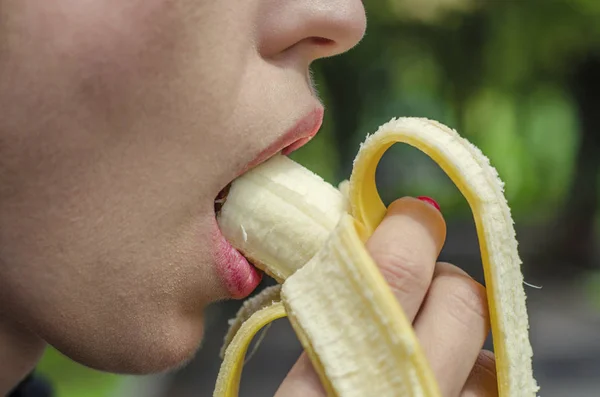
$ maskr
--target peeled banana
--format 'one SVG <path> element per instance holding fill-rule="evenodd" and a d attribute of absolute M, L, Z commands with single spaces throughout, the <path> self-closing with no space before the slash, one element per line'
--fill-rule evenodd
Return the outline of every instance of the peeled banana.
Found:
<path fill-rule="evenodd" d="M 273 320 L 287 316 L 318 374 L 329 396 L 401 396 L 440 397 L 440 391 L 410 323 L 365 247 L 365 242 L 384 217 L 386 209 L 378 194 L 375 182 L 375 170 L 387 148 L 398 142 L 406 143 L 426 153 L 445 171 L 466 198 L 473 212 L 478 233 L 489 304 L 496 359 L 499 392 L 501 397 L 533 397 L 539 389 L 532 374 L 532 349 L 529 341 L 526 299 L 512 218 L 498 174 L 481 151 L 447 127 L 434 121 L 418 118 L 398 118 L 386 123 L 364 141 L 355 159 L 350 180 L 335 188 L 313 173 L 286 157 L 279 155 L 250 171 L 233 182 L 218 216 L 219 227 L 232 245 L 281 284 L 280 288 L 269 289 L 255 297 L 241 309 L 225 340 L 224 358 L 214 392 L 215 397 L 237 397 L 246 350 L 257 332 Z"/>

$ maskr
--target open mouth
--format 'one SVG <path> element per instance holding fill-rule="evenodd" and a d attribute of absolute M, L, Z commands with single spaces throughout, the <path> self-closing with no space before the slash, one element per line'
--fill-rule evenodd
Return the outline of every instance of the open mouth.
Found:
<path fill-rule="evenodd" d="M 218 216 L 222 208 L 226 201 L 229 191 L 231 187 L 231 183 L 227 185 L 219 192 L 214 201 L 214 208 L 215 214 L 218 218 Z"/>
<path fill-rule="evenodd" d="M 259 270 L 251 260 L 238 250 L 234 248 L 221 232 L 219 225 L 219 217 L 228 197 L 232 185 L 230 181 L 217 195 L 214 201 L 214 207 L 216 224 L 213 232 L 214 248 L 214 256 L 217 269 L 231 295 L 235 298 L 242 298 L 248 296 L 258 285 L 263 276 L 263 272 Z M 297 122 L 295 126 L 266 148 L 237 175 L 239 177 L 246 172 L 264 162 L 278 153 L 286 156 L 308 142 L 317 132 L 321 125 L 323 117 L 323 107 L 318 107 Z"/>
<path fill-rule="evenodd" d="M 214 202 L 215 218 L 215 222 L 213 232 L 214 259 L 217 271 L 229 293 L 232 298 L 239 299 L 245 298 L 252 293 L 259 284 L 264 274 L 254 266 L 251 261 L 230 243 L 223 234 L 219 226 L 219 214 L 222 209 L 231 185 L 230 183 L 218 194 Z"/>
<path fill-rule="evenodd" d="M 215 218 L 217 221 L 217 228 L 219 227 L 218 224 L 219 215 L 226 201 L 233 182 L 230 182 L 219 192 L 214 201 L 214 206 Z M 248 265 L 252 268 L 252 272 L 258 277 L 262 279 L 263 275 L 263 271 L 253 263 L 253 261 L 242 252 L 232 246 L 224 239 L 224 243 L 228 245 L 228 249 L 235 251 L 235 255 L 239 255 L 239 256 L 244 258 Z"/>

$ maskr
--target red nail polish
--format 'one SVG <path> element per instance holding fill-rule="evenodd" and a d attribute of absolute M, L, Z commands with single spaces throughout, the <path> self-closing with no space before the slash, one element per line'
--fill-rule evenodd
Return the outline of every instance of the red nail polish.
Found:
<path fill-rule="evenodd" d="M 416 198 L 431 205 L 441 212 L 441 209 L 438 203 L 433 199 L 429 197 L 425 196 L 420 196 Z"/>

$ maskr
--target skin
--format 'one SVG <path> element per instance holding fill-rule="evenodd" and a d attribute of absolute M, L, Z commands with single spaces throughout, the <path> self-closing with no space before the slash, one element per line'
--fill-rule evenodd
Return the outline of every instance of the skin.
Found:
<path fill-rule="evenodd" d="M 307 70 L 313 61 L 347 51 L 361 40 L 366 26 L 363 5 L 359 0 L 250 0 L 230 2 L 197 0 L 56 0 L 0 0 L 0 261 L 0 394 L 5 394 L 33 368 L 48 343 L 72 359 L 96 369 L 118 373 L 141 374 L 171 370 L 185 364 L 195 354 L 203 336 L 203 311 L 210 302 L 231 298 L 214 265 L 211 234 L 214 221 L 213 201 L 218 192 L 268 147 L 318 104 Z M 393 209 L 368 245 L 397 294 L 400 303 L 416 314 L 415 325 L 440 380 L 452 394 L 466 385 L 468 396 L 487 396 L 489 373 L 474 364 L 488 327 L 485 300 L 479 285 L 450 265 L 434 265 L 444 238 L 428 221 L 444 222 L 439 213 L 419 202 L 424 218 L 412 219 Z M 300 358 L 278 395 L 291 396 L 314 384 L 315 375 L 305 357 Z M 466 297 L 448 300 L 444 295 L 459 284 Z M 462 356 L 465 365 L 449 372 L 445 363 Z M 431 324 L 451 330 L 443 339 L 432 333 Z M 435 312 L 450 313 L 438 319 Z"/>

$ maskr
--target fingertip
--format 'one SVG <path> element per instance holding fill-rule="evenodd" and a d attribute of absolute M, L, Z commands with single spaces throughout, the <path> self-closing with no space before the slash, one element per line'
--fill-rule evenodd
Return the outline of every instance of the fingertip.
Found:
<path fill-rule="evenodd" d="M 441 212 L 432 204 L 424 200 L 412 197 L 402 197 L 392 202 L 389 206 L 386 213 L 386 217 L 397 215 L 409 216 L 427 228 L 437 244 L 440 252 L 446 240 L 446 222 Z"/>
<path fill-rule="evenodd" d="M 441 208 L 439 204 L 433 198 L 426 196 L 419 196 L 416 198 L 431 205 L 439 211 L 441 212 Z"/>

